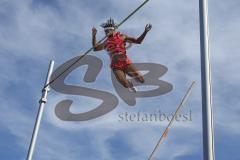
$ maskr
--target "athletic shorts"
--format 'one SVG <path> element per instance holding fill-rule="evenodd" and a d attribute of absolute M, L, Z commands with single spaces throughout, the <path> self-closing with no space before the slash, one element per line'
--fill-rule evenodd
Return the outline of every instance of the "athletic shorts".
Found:
<path fill-rule="evenodd" d="M 124 70 L 126 69 L 128 65 L 132 64 L 132 62 L 127 56 L 122 59 L 118 60 L 113 61 L 115 60 L 112 60 L 110 67 L 113 69 L 117 69 Z"/>

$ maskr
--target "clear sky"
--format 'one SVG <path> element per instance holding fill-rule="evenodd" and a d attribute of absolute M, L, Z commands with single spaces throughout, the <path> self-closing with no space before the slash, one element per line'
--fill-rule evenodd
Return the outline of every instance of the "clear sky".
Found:
<path fill-rule="evenodd" d="M 189 100 L 180 113 L 187 115 L 191 113 L 192 121 L 176 122 L 158 151 L 155 155 L 156 159 L 179 160 L 202 160 L 202 127 L 201 110 L 199 30 L 198 15 L 198 0 L 150 0 L 150 2 L 119 28 L 120 32 L 136 37 L 142 33 L 146 24 L 150 23 L 154 26 L 141 45 L 135 45 L 128 50 L 128 54 L 132 61 L 138 63 L 157 63 L 166 66 L 169 70 L 160 79 L 173 84 L 173 90 L 167 94 L 158 97 L 138 98 L 135 107 L 128 106 L 117 94 L 113 87 L 110 74 L 109 57 L 104 51 L 90 54 L 100 58 L 103 62 L 103 67 L 95 82 L 88 84 L 82 80 L 86 67 L 77 68 L 65 81 L 74 85 L 86 86 L 109 92 L 118 97 L 119 103 L 116 109 L 103 116 L 96 119 L 84 122 L 68 122 L 58 119 L 54 112 L 55 107 L 58 102 L 66 98 L 74 99 L 74 103 L 70 110 L 75 113 L 80 113 L 92 109 L 101 102 L 90 98 L 78 96 L 65 95 L 51 90 L 48 96 L 48 101 L 46 105 L 34 154 L 34 159 L 39 160 L 94 160 L 98 159 L 103 160 L 127 159 L 132 160 L 146 160 L 153 149 L 167 124 L 167 121 L 149 122 L 131 122 L 121 121 L 120 115 L 126 112 L 134 114 L 140 112 L 149 114 L 161 110 L 162 113 L 170 114 L 174 111 L 191 82 L 196 79 L 197 83 Z M 91 47 L 91 29 L 94 25 L 98 30 L 97 38 L 99 39 L 105 34 L 99 25 L 111 17 L 118 23 L 141 3 L 141 0 L 130 1 L 126 0 L 83 0 L 79 1 L 75 0 L 0 0 L 0 65 L 1 69 L 0 92 L 0 160 L 22 160 L 26 158 L 28 148 L 38 108 L 38 101 L 41 96 L 41 92 L 50 59 L 55 60 L 55 68 L 72 58 L 78 56 Z M 211 52 L 215 138 L 216 160 L 240 160 L 239 152 L 240 144 L 240 116 L 239 86 L 240 78 L 238 71 L 240 58 L 239 54 L 240 0 L 209 0 L 210 40 Z"/>

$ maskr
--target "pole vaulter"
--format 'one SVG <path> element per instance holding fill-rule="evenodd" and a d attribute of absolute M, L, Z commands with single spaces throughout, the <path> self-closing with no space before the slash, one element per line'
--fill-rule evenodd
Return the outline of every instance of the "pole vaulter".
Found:
<path fill-rule="evenodd" d="M 53 70 L 54 62 L 55 61 L 51 61 L 49 67 L 48 74 L 46 79 L 45 84 L 42 91 L 42 96 L 39 102 L 40 104 L 37 116 L 35 123 L 33 132 L 31 140 L 29 147 L 27 156 L 27 160 L 32 160 L 32 158 L 38 133 L 40 125 L 43 112 L 45 103 L 47 102 L 47 94 L 50 89 L 49 85 L 59 78 L 60 77 L 73 66 L 77 63 L 85 56 L 91 52 L 94 48 L 96 46 L 93 46 L 82 55 L 73 63 L 68 67 L 61 73 L 53 79 L 51 79 L 51 75 Z M 124 23 L 131 17 L 146 4 L 150 0 L 146 0 L 138 7 L 125 18 L 117 25 L 116 25 L 115 29 L 119 28 L 123 23 Z M 108 34 L 100 40 L 97 44 L 99 44 L 103 42 L 108 36 Z"/>

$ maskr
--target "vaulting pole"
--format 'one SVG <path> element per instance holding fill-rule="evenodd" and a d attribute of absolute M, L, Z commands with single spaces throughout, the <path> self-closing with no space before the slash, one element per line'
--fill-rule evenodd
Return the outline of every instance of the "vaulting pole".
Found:
<path fill-rule="evenodd" d="M 53 73 L 54 61 L 50 61 L 48 72 L 44 87 L 42 91 L 42 96 L 40 100 L 39 101 L 39 108 L 37 116 L 35 123 L 35 124 L 32 136 L 31 141 L 28 152 L 27 159 L 28 160 L 32 160 L 32 158 L 37 137 L 41 121 L 42 115 L 44 110 L 44 106 L 47 101 L 47 96 L 48 92 L 50 89 L 49 85 L 47 86 L 45 85 L 49 83 L 51 77 L 52 71 Z"/>
<path fill-rule="evenodd" d="M 57 76 L 44 86 L 47 86 L 51 84 L 57 79 L 60 77 L 68 70 L 81 60 L 81 59 L 92 51 L 94 47 L 93 46 L 89 49 L 74 62 L 64 70 Z M 138 11 L 148 2 L 149 2 L 149 0 L 145 0 L 144 2 L 133 11 L 125 18 L 117 25 L 117 29 L 118 28 L 124 23 Z M 97 42 L 97 44 L 99 44 L 103 42 L 107 37 L 108 36 L 104 36 L 102 39 Z"/>
<path fill-rule="evenodd" d="M 200 31 L 200 39 L 201 53 L 200 51 L 201 57 L 201 70 L 202 102 L 202 116 L 203 138 L 203 148 L 204 160 L 213 160 L 215 159 L 214 148 L 214 136 L 213 117 L 212 102 L 211 81 L 211 73 L 210 62 L 209 41 L 208 19 L 208 0 L 199 0 L 199 9 Z"/>

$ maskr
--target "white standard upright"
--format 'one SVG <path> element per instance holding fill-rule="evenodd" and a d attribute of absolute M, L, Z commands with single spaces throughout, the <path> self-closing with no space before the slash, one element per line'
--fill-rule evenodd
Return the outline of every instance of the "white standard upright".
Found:
<path fill-rule="evenodd" d="M 209 43 L 209 39 L 208 18 L 208 0 L 199 0 L 199 9 L 200 31 L 200 42 L 201 52 L 200 50 L 201 58 L 201 76 L 202 98 L 202 116 L 203 138 L 203 154 L 204 160 L 215 160 L 214 145 L 214 137 L 213 116 L 212 102 L 211 81 L 211 71 L 210 60 Z"/>
<path fill-rule="evenodd" d="M 28 160 L 32 160 L 33 153 L 37 137 L 41 121 L 42 115 L 44 110 L 44 106 L 47 101 L 47 96 L 48 92 L 50 89 L 49 85 L 48 85 L 50 81 L 51 75 L 53 71 L 54 63 L 54 61 L 50 61 L 48 72 L 44 87 L 42 91 L 42 96 L 40 100 L 39 99 L 39 104 L 40 104 L 37 116 L 35 123 L 35 124 L 32 136 L 31 141 L 28 152 L 27 159 Z"/>

